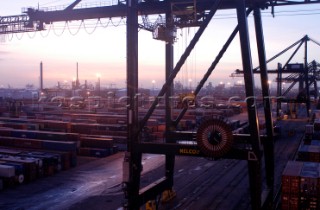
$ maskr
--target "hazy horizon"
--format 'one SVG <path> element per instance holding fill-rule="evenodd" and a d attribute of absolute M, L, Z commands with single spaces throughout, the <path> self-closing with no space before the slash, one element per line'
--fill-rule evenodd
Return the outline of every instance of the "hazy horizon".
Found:
<path fill-rule="evenodd" d="M 94 29 L 97 20 L 85 21 L 73 21 L 69 23 L 58 23 L 46 26 L 46 31 L 33 33 L 11 34 L 1 37 L 0 64 L 1 73 L 0 86 L 25 87 L 26 83 L 39 87 L 40 62 L 43 62 L 44 76 L 44 88 L 56 86 L 58 82 L 73 81 L 76 76 L 76 66 L 78 62 L 80 83 L 86 81 L 94 84 L 97 80 L 97 74 L 101 74 L 100 78 L 102 87 L 115 84 L 119 87 L 126 87 L 126 34 L 125 19 L 114 18 L 110 19 L 102 19 Z M 263 10 L 263 19 L 267 59 L 278 53 L 306 35 L 320 42 L 320 28 L 316 21 L 320 14 L 320 4 L 314 4 L 310 6 L 275 7 L 275 17 L 270 16 L 271 9 Z M 235 10 L 219 11 L 204 33 L 191 56 L 181 70 L 176 79 L 185 85 L 196 85 L 210 65 L 236 25 Z M 149 88 L 153 86 L 160 88 L 164 82 L 165 64 L 165 42 L 152 39 L 152 33 L 140 29 L 139 34 L 139 87 Z M 230 74 L 236 69 L 242 69 L 239 41 L 238 35 L 207 82 L 225 82 L 235 83 L 243 78 L 229 78 Z M 0 16 L 21 14 L 21 8 L 30 6 L 35 7 L 67 5 L 71 4 L 74 0 L 31 0 L 26 3 L 16 0 L 6 0 L 5 7 L 0 8 Z M 190 28 L 177 31 L 177 40 L 174 45 L 176 63 L 198 28 Z M 257 59 L 255 37 L 252 14 L 249 19 L 252 55 L 254 68 L 258 65 Z M 318 59 L 320 48 L 309 43 L 308 56 L 309 61 Z M 275 62 L 268 64 L 268 69 L 275 69 L 277 62 L 285 62 L 287 58 L 278 58 Z M 292 60 L 293 63 L 303 62 L 303 53 L 299 53 L 297 58 Z M 83 0 L 83 4 L 98 1 Z M 275 76 L 270 75 L 270 80 Z M 256 86 L 260 81 L 256 80 Z"/>

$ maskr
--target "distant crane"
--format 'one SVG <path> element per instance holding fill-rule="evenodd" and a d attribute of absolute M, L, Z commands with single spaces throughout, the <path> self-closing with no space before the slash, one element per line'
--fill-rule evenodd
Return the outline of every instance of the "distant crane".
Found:
<path fill-rule="evenodd" d="M 293 53 L 288 57 L 288 59 L 284 65 L 279 63 L 277 69 L 272 70 L 268 70 L 268 74 L 277 74 L 276 82 L 277 82 L 277 113 L 278 117 L 280 114 L 279 110 L 281 110 L 281 103 L 306 103 L 306 111 L 309 116 L 310 102 L 310 87 L 313 86 L 314 90 L 311 92 L 316 100 L 318 97 L 318 89 L 317 82 L 320 81 L 320 67 L 318 62 L 314 61 L 308 62 L 308 42 L 310 41 L 320 47 L 320 43 L 311 38 L 307 34 L 305 36 L 269 59 L 268 58 L 267 63 L 274 61 L 282 55 L 290 50 L 294 49 Z M 304 59 L 303 63 L 290 63 L 302 46 L 304 46 Z M 297 83 L 299 85 L 298 90 L 294 98 L 292 96 L 288 97 L 290 92 Z M 230 75 L 233 77 L 239 77 L 243 76 L 244 72 L 238 69 Z M 260 68 L 259 66 L 253 69 L 253 73 L 260 74 Z M 287 88 L 284 88 L 284 83 L 286 84 Z M 282 75 L 288 75 L 285 77 Z"/>

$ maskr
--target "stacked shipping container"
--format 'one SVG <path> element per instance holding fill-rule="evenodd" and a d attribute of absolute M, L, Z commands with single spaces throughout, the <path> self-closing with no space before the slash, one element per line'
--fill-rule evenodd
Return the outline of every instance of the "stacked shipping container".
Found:
<path fill-rule="evenodd" d="M 282 176 L 282 210 L 316 210 L 320 208 L 320 203 L 319 205 L 320 197 L 320 180 L 320 163 L 311 162 L 289 161 L 287 164 Z"/>
<path fill-rule="evenodd" d="M 297 154 L 294 161 L 289 161 L 286 166 L 283 172 L 282 177 L 282 210 L 316 210 L 320 209 L 320 119 L 320 112 L 313 113 L 313 119 L 310 124 L 305 125 L 305 135 L 303 141 L 298 149 Z"/>

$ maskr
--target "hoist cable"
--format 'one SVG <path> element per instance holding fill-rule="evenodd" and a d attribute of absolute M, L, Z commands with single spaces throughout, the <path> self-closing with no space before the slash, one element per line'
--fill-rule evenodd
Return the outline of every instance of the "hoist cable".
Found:
<path fill-rule="evenodd" d="M 110 22 L 111 22 L 111 18 L 110 17 L 106 25 L 103 25 L 102 21 L 100 20 L 102 19 L 99 19 L 100 25 L 104 28 L 108 27 Z"/>
<path fill-rule="evenodd" d="M 49 24 L 49 29 L 48 29 L 46 34 L 44 35 L 42 32 L 45 30 L 41 30 L 40 33 L 41 37 L 45 38 L 49 36 L 50 30 L 51 32 L 52 26 L 54 24 Z"/>
<path fill-rule="evenodd" d="M 84 29 L 86 32 L 86 33 L 90 35 L 94 33 L 97 28 L 100 21 L 100 19 L 98 19 L 92 31 L 88 31 L 87 28 L 87 26 L 83 20 L 83 25 Z"/>
<path fill-rule="evenodd" d="M 124 18 L 121 18 L 118 24 L 114 24 L 114 22 L 113 22 L 111 18 L 111 22 L 114 27 L 118 27 L 121 23 L 123 19 Z"/>
<path fill-rule="evenodd" d="M 69 32 L 72 36 L 74 36 L 78 34 L 81 28 L 83 21 L 81 21 L 81 22 L 78 28 L 77 28 L 75 33 L 72 33 L 72 29 L 71 31 L 70 26 L 68 22 L 65 23 L 67 23 L 67 27 Z"/>
<path fill-rule="evenodd" d="M 15 35 L 18 40 L 22 40 L 22 39 L 24 35 L 24 33 L 21 33 L 21 36 L 19 38 L 18 33 L 15 34 Z"/>
<path fill-rule="evenodd" d="M 56 30 L 54 26 L 54 24 L 52 28 L 55 35 L 59 37 L 63 34 L 66 28 L 67 22 L 65 22 L 65 24 L 62 30 L 61 34 L 57 34 Z"/>
<path fill-rule="evenodd" d="M 27 36 L 31 39 L 35 38 L 36 34 L 36 31 L 32 32 L 27 32 Z M 33 35 L 30 34 L 33 33 Z"/>
<path fill-rule="evenodd" d="M 12 41 L 14 36 L 13 33 L 11 35 L 10 33 L 11 37 L 10 36 L 9 38 L 9 34 L 7 34 L 9 42 L 10 41 Z"/>

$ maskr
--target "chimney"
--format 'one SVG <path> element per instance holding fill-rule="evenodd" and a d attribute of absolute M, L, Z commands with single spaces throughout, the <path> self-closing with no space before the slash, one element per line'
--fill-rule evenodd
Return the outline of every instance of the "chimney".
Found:
<path fill-rule="evenodd" d="M 77 61 L 76 70 L 76 84 L 75 85 L 77 89 L 79 86 L 80 86 L 78 74 L 78 63 Z"/>
<path fill-rule="evenodd" d="M 40 91 L 44 90 L 43 89 L 43 64 L 41 60 L 40 65 Z"/>

